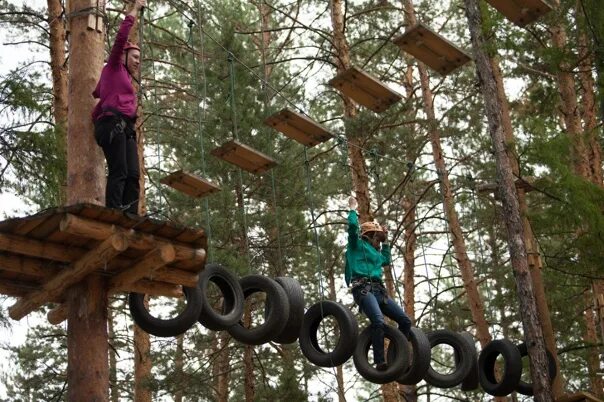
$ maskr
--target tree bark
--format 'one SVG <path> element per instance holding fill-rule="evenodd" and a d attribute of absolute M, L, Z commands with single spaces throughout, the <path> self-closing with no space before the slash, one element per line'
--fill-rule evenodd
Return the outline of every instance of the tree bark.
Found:
<path fill-rule="evenodd" d="M 604 186 L 603 179 L 601 147 L 598 140 L 598 131 L 597 104 L 595 90 L 595 81 L 592 72 L 592 68 L 594 64 L 594 60 L 587 32 L 589 28 L 586 25 L 585 16 L 583 12 L 580 0 L 578 0 L 576 8 L 576 19 L 578 30 L 578 42 L 579 78 L 582 96 L 581 109 L 581 116 L 583 121 L 588 162 L 589 166 L 588 173 L 593 183 L 599 186 Z"/>
<path fill-rule="evenodd" d="M 229 343 L 230 337 L 227 331 L 223 331 L 219 333 L 218 338 L 220 342 L 219 347 L 220 353 L 217 358 L 218 373 L 217 392 L 217 402 L 228 402 L 230 377 L 230 352 Z"/>
<path fill-rule="evenodd" d="M 336 366 L 336 376 L 337 386 L 338 402 L 346 402 L 344 380 L 343 365 Z M 335 274 L 334 270 L 336 265 L 332 263 L 328 270 L 328 279 L 329 295 L 328 293 L 329 300 L 336 300 Z M 340 337 L 339 329 L 336 325 L 335 332 L 335 337 Z"/>
<path fill-rule="evenodd" d="M 91 114 L 96 101 L 90 96 L 97 83 L 103 64 L 103 35 L 95 30 L 87 30 L 88 15 L 71 17 L 71 26 L 68 93 L 67 158 L 67 204 L 86 202 L 102 205 L 104 197 L 104 171 L 103 158 L 100 148 L 95 144 Z M 107 315 L 107 292 L 104 280 L 90 274 L 85 280 L 71 289 L 68 298 L 68 400 L 75 402 L 84 401 L 99 402 L 108 400 L 109 381 Z M 68 14 L 91 6 L 88 0 L 71 0 Z M 92 302 L 93 309 L 81 309 Z"/>
<path fill-rule="evenodd" d="M 600 369 L 600 359 L 599 352 L 600 348 L 596 346 L 598 343 L 594 310 L 593 296 L 592 289 L 587 288 L 584 292 L 585 308 L 584 312 L 585 328 L 584 340 L 587 345 L 595 345 L 587 351 L 587 365 L 590 384 L 592 392 L 599 398 L 604 398 L 604 381 L 599 373 Z"/>
<path fill-rule="evenodd" d="M 117 363 L 116 352 L 115 347 L 109 347 L 109 364 L 110 386 L 110 398 L 111 402 L 119 402 L 120 397 L 119 388 L 117 381 Z M 108 334 L 110 345 L 115 345 L 114 320 L 114 309 L 110 307 L 108 310 Z"/>
<path fill-rule="evenodd" d="M 426 66 L 418 60 L 418 65 L 424 110 L 427 117 L 429 134 L 435 166 L 439 177 L 445 213 L 452 239 L 455 257 L 458 263 L 467 296 L 467 301 L 471 312 L 472 318 L 477 330 L 477 337 L 483 348 L 492 338 L 490 334 L 484 311 L 484 305 L 477 286 L 472 265 L 468 257 L 466 244 L 455 208 L 455 203 L 444 158 L 433 102 L 433 96 L 430 86 L 429 77 Z M 404 0 L 405 20 L 409 25 L 417 24 L 414 8 L 411 0 Z"/>
<path fill-rule="evenodd" d="M 554 400 L 547 371 L 547 360 L 544 341 L 534 296 L 532 280 L 529 272 L 525 245 L 523 237 L 524 233 L 515 186 L 515 182 L 510 161 L 507 152 L 502 123 L 502 106 L 499 97 L 492 94 L 497 94 L 497 85 L 482 33 L 482 18 L 477 0 L 464 0 L 466 14 L 471 34 L 472 47 L 480 85 L 484 100 L 490 134 L 494 148 L 498 184 L 504 213 L 508 244 L 512 266 L 514 271 L 525 337 L 528 348 L 532 380 L 535 392 L 534 399 L 539 402 L 550 402 Z"/>
<path fill-rule="evenodd" d="M 85 401 L 96 402 L 106 402 L 109 398 L 108 336 L 107 327 L 107 294 L 106 283 L 103 278 L 95 275 L 89 275 L 86 279 L 71 288 L 67 293 L 69 307 L 67 332 L 68 354 L 68 366 L 67 370 L 68 382 L 68 401 L 73 402 Z M 95 307 L 89 309 L 89 304 Z"/>
<path fill-rule="evenodd" d="M 556 67 L 556 75 L 561 102 L 561 110 L 563 117 L 567 134 L 571 142 L 571 153 L 574 172 L 581 177 L 589 179 L 589 162 L 587 158 L 586 146 L 581 125 L 581 120 L 575 87 L 575 80 L 572 73 L 572 67 L 568 61 L 563 57 L 561 62 Z M 557 50 L 563 54 L 566 52 L 567 40 L 567 34 L 562 21 L 563 16 L 558 16 L 558 21 L 550 28 L 552 43 Z M 560 8 L 560 0 L 554 0 L 553 4 L 555 8 Z"/>
<path fill-rule="evenodd" d="M 185 383 L 184 368 L 184 333 L 176 337 L 176 346 L 174 366 L 174 375 L 176 382 L 176 391 L 174 395 L 174 402 L 183 402 L 183 389 L 186 389 L 187 387 Z"/>
<path fill-rule="evenodd" d="M 49 24 L 49 36 L 51 72 L 53 84 L 53 113 L 55 124 L 55 130 L 59 152 L 66 158 L 66 135 L 68 120 L 68 75 L 66 59 L 66 35 L 65 22 L 63 18 L 63 8 L 60 0 L 47 0 Z M 63 204 L 67 198 L 65 192 L 66 186 L 65 179 L 63 176 L 60 189 L 60 203 Z"/>
<path fill-rule="evenodd" d="M 352 187 L 357 199 L 359 216 L 361 222 L 369 221 L 373 219 L 370 206 L 369 182 L 366 164 L 363 153 L 362 142 L 359 133 L 353 132 L 350 127 L 346 124 L 346 130 L 348 153 L 351 165 Z M 330 0 L 331 15 L 337 70 L 337 74 L 346 70 L 351 67 L 349 46 L 346 39 L 344 29 L 345 25 L 343 9 L 343 0 Z M 342 94 L 345 122 L 349 122 L 355 118 L 357 114 L 357 110 L 353 101 L 348 97 Z"/>
<path fill-rule="evenodd" d="M 246 402 L 254 402 L 255 394 L 255 381 L 254 376 L 253 353 L 253 346 L 245 345 L 244 348 L 244 393 Z M 251 326 L 251 309 L 248 302 L 246 305 L 243 320 L 245 328 Z"/>
<path fill-rule="evenodd" d="M 142 330 L 138 325 L 134 324 L 134 382 L 134 402 L 152 402 L 152 392 L 150 386 L 152 364 L 150 355 L 151 347 L 149 334 Z M 144 301 L 145 308 L 149 308 L 149 301 L 148 296 L 145 296 Z"/>

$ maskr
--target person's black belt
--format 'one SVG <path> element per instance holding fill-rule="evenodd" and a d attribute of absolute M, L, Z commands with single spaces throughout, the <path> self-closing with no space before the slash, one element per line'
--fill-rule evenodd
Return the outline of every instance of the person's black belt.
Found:
<path fill-rule="evenodd" d="M 378 284 L 382 285 L 383 284 L 381 278 L 361 277 L 353 277 L 351 280 L 351 284 L 353 288 L 357 287 L 358 286 L 362 286 L 370 284 Z"/>

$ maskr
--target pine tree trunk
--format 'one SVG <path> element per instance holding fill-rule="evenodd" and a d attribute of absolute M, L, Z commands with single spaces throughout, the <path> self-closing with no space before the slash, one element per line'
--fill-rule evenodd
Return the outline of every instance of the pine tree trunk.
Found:
<path fill-rule="evenodd" d="M 245 345 L 244 348 L 244 393 L 246 402 L 254 402 L 255 398 L 255 382 L 254 375 L 253 352 L 253 346 Z M 251 324 L 251 308 L 248 302 L 246 306 L 244 313 L 243 321 L 245 327 L 249 327 Z"/>
<path fill-rule="evenodd" d="M 136 323 L 134 326 L 134 334 L 133 338 L 134 348 L 134 402 L 152 402 L 152 392 L 150 388 L 150 381 L 152 377 L 151 371 L 152 365 L 150 353 L 151 349 L 150 338 L 149 334 L 142 330 Z M 144 301 L 145 308 L 149 308 L 149 301 L 148 296 L 145 296 Z"/>
<path fill-rule="evenodd" d="M 604 343 L 604 280 L 594 280 L 592 284 L 593 291 L 595 299 L 596 313 L 597 311 L 596 318 L 600 328 L 600 337 Z"/>
<path fill-rule="evenodd" d="M 218 370 L 219 376 L 218 374 L 217 393 L 218 395 L 217 402 L 228 402 L 230 377 L 230 349 L 229 345 L 230 335 L 226 330 L 219 333 L 220 349 L 220 353 L 217 359 Z"/>
<path fill-rule="evenodd" d="M 107 327 L 107 294 L 106 283 L 103 278 L 95 275 L 89 275 L 86 279 L 74 286 L 68 291 L 67 300 L 69 306 L 67 334 L 68 354 L 68 366 L 67 370 L 68 384 L 68 391 L 67 400 L 71 402 L 87 401 L 96 402 L 106 402 L 109 398 L 108 332 Z"/>
<path fill-rule="evenodd" d="M 341 365 L 336 367 L 336 379 L 338 388 L 337 390 L 338 398 L 338 402 L 346 402 L 345 393 L 343 366 Z M 336 265 L 332 264 L 328 270 L 328 282 L 329 292 L 328 296 L 329 300 L 336 300 L 335 275 L 334 269 Z M 336 325 L 334 337 L 339 338 L 340 336 L 339 328 Z"/>
<path fill-rule="evenodd" d="M 604 186 L 603 179 L 602 164 L 601 147 L 598 140 L 598 132 L 597 105 L 595 91 L 595 83 L 592 72 L 592 67 L 594 64 L 593 56 L 587 33 L 589 29 L 586 25 L 585 16 L 583 12 L 580 0 L 578 0 L 576 8 L 576 18 L 578 30 L 578 44 L 579 78 L 582 92 L 581 115 L 584 124 L 585 140 L 588 156 L 589 168 L 588 172 L 592 182 L 599 186 Z"/>
<path fill-rule="evenodd" d="M 581 177 L 589 179 L 589 163 L 586 150 L 587 150 L 582 131 L 581 120 L 575 87 L 575 81 L 572 71 L 572 66 L 563 58 L 557 67 L 556 75 L 558 84 L 558 89 L 561 100 L 561 111 L 563 115 L 566 131 L 571 141 L 571 151 L 573 166 L 575 173 Z M 558 21 L 550 27 L 552 42 L 555 48 L 563 54 L 566 53 L 567 39 L 566 31 L 562 20 L 564 16 L 558 16 Z M 553 0 L 554 6 L 560 8 L 560 4 L 559 0 Z"/>
<path fill-rule="evenodd" d="M 94 30 L 87 30 L 88 15 L 71 17 L 71 25 L 68 96 L 67 157 L 67 204 L 86 202 L 100 205 L 104 198 L 104 174 L 103 155 L 94 140 L 91 113 L 96 101 L 90 95 L 94 89 L 103 66 L 103 35 Z M 69 401 L 108 401 L 109 379 L 107 317 L 107 294 L 104 279 L 91 275 L 69 291 L 68 302 L 68 367 L 67 380 Z M 86 0 L 71 0 L 68 14 L 89 7 L 90 3 Z M 88 302 L 93 306 L 87 315 L 82 309 Z"/>
<path fill-rule="evenodd" d="M 542 270 L 543 266 L 537 242 L 534 236 L 528 216 L 528 209 L 525 190 L 518 187 L 517 192 L 519 208 L 522 220 L 523 234 L 527 255 L 527 261 L 533 284 L 533 289 L 540 321 L 547 349 L 551 352 L 556 361 L 557 374 L 552 385 L 555 398 L 561 397 L 564 393 L 563 386 L 563 379 L 560 369 L 556 341 L 542 278 Z M 502 126 L 509 160 L 514 177 L 520 177 L 520 171 L 518 159 L 515 147 L 515 140 L 507 96 L 505 92 L 502 73 L 498 61 L 494 56 L 490 59 L 497 88 L 497 95 L 502 107 Z"/>
<path fill-rule="evenodd" d="M 593 309 L 594 306 L 592 289 L 587 289 L 584 291 L 585 309 L 584 313 L 585 327 L 585 331 L 584 340 L 587 345 L 594 345 L 587 351 L 587 365 L 590 384 L 592 392 L 599 398 L 604 398 L 604 379 L 599 375 L 600 367 L 600 359 L 599 352 L 600 348 L 596 346 L 598 343 L 598 339 L 596 333 L 596 328 L 595 317 Z"/>
<path fill-rule="evenodd" d="M 115 347 L 109 347 L 109 358 L 110 392 L 110 402 L 119 402 L 120 397 L 119 387 L 117 383 L 117 365 L 116 352 Z M 114 316 L 115 310 L 109 306 L 108 313 L 108 333 L 109 341 L 110 345 L 115 345 L 114 320 Z"/>
<path fill-rule="evenodd" d="M 176 391 L 174 395 L 174 402 L 183 402 L 183 392 L 182 390 L 187 388 L 187 385 L 185 384 L 184 367 L 184 333 L 176 337 L 176 346 L 174 366 L 174 377 L 176 381 Z"/>
<path fill-rule="evenodd" d="M 373 219 L 370 207 L 370 199 L 367 169 L 363 152 L 361 140 L 356 132 L 350 132 L 351 130 L 347 125 L 346 132 L 348 140 L 348 155 L 350 160 L 351 166 L 352 185 L 358 202 L 358 209 L 360 221 L 363 222 Z M 330 0 L 334 44 L 336 57 L 337 73 L 343 72 L 351 67 L 350 56 L 350 50 L 345 35 L 344 29 L 345 25 L 343 9 L 343 0 Z M 357 114 L 357 110 L 353 101 L 346 96 L 342 95 L 344 106 L 344 116 L 347 121 L 353 120 Z"/>
<path fill-rule="evenodd" d="M 439 176 L 445 213 L 452 239 L 455 256 L 459 267 L 468 299 L 468 303 L 472 317 L 477 329 L 477 337 L 483 348 L 492 338 L 490 334 L 484 311 L 484 305 L 477 286 L 472 265 L 468 257 L 466 244 L 455 208 L 455 203 L 444 158 L 433 103 L 433 96 L 430 86 L 429 77 L 426 66 L 422 63 L 418 62 L 423 103 L 423 107 L 427 117 L 429 134 L 435 166 Z M 404 1 L 405 9 L 405 20 L 410 25 L 416 24 L 415 12 L 411 0 Z"/>
<path fill-rule="evenodd" d="M 66 156 L 66 135 L 68 120 L 68 76 L 65 45 L 66 45 L 66 34 L 65 23 L 63 19 L 63 8 L 60 0 L 47 0 L 49 25 L 49 35 L 50 57 L 51 72 L 53 84 L 53 113 L 55 124 L 55 130 L 57 138 L 58 149 L 60 153 Z M 64 204 L 66 197 L 65 191 L 66 187 L 65 178 L 63 177 L 60 184 L 60 204 Z"/>
<path fill-rule="evenodd" d="M 502 123 L 502 107 L 499 97 L 492 94 L 497 94 L 497 85 L 482 33 L 482 20 L 477 0 L 464 0 L 466 14 L 471 34 L 472 45 L 481 91 L 483 95 L 492 143 L 494 148 L 497 174 L 497 179 L 505 220 L 511 263 L 514 271 L 525 337 L 528 348 L 532 380 L 535 392 L 535 400 L 539 402 L 550 402 L 554 400 L 550 386 L 547 370 L 547 360 L 541 327 L 534 297 L 532 281 L 528 267 L 526 251 L 523 238 L 524 232 L 515 187 L 515 183 L 511 165 L 507 152 Z"/>

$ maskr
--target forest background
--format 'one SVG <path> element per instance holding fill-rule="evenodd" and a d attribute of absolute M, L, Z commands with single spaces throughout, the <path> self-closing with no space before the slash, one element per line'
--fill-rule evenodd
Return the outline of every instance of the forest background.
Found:
<path fill-rule="evenodd" d="M 210 235 L 209 258 L 243 275 L 250 273 L 296 277 L 304 288 L 307 306 L 321 299 L 333 299 L 352 307 L 352 299 L 343 281 L 346 199 L 365 180 L 368 191 L 360 201 L 363 214 L 390 226 L 395 261 L 385 275 L 394 296 L 423 330 L 448 329 L 471 332 L 479 340 L 484 338 L 468 298 L 472 288 L 461 271 L 470 266 L 488 336 L 522 342 L 524 334 L 506 237 L 505 218 L 497 193 L 478 190 L 497 180 L 493 150 L 474 64 L 470 63 L 444 78 L 431 71 L 427 86 L 435 101 L 426 103 L 425 80 L 416 63 L 390 42 L 409 25 L 409 1 L 215 1 L 153 0 L 145 14 L 142 114 L 145 162 L 146 212 L 155 218 L 208 229 Z M 538 258 L 557 349 L 564 390 L 588 390 L 602 397 L 602 344 L 604 325 L 598 297 L 604 293 L 601 142 L 604 18 L 596 0 L 564 1 L 552 13 L 524 28 L 516 27 L 484 2 L 480 2 L 489 54 L 501 69 L 514 139 L 508 143 L 520 183 L 530 183 L 526 191 L 527 219 L 534 235 L 531 250 Z M 152 375 L 143 380 L 133 372 L 136 340 L 123 294 L 111 302 L 111 400 L 188 400 L 397 400 L 407 392 L 422 400 L 490 400 L 484 393 L 432 388 L 423 382 L 413 389 L 391 389 L 363 381 L 349 361 L 342 369 L 322 369 L 309 364 L 296 346 L 268 345 L 251 349 L 199 326 L 176 339 L 151 338 L 150 361 Z M 66 22 L 65 14 L 50 19 L 48 3 L 0 0 L 0 32 L 3 41 L 0 86 L 0 192 L 25 204 L 15 209 L 6 202 L 1 207 L 6 218 L 63 204 L 65 195 L 65 126 L 53 66 L 68 74 L 66 61 L 57 67 L 50 55 L 50 21 Z M 2 381 L 5 401 L 66 400 L 65 327 L 47 324 L 44 310 L 28 320 L 23 342 L 3 345 Z M 346 64 L 361 67 L 399 92 L 404 99 L 380 115 L 353 105 L 326 83 Z M 309 150 L 262 124 L 266 117 L 285 107 L 297 108 L 331 129 L 338 137 Z M 462 1 L 415 1 L 415 17 L 470 53 L 470 35 Z M 209 155 L 209 151 L 233 137 L 275 158 L 280 164 L 264 176 L 245 173 Z M 159 178 L 176 169 L 187 169 L 220 185 L 222 192 L 202 200 L 191 199 L 159 184 Z M 107 52 L 123 15 L 124 2 L 110 1 L 106 4 Z M 4 338 L 18 337 L 23 326 L 7 320 L 8 298 L 1 313 Z M 451 354 L 444 348 L 433 351 L 443 368 L 451 364 Z M 174 301 L 158 300 L 155 304 L 173 307 Z"/>

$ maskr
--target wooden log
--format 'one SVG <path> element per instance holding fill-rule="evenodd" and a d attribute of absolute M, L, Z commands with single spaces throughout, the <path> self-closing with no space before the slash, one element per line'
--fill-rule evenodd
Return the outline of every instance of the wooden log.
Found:
<path fill-rule="evenodd" d="M 0 283 L 0 293 L 6 295 L 14 297 L 21 297 L 26 295 L 39 286 L 38 283 L 27 282 L 2 280 Z"/>
<path fill-rule="evenodd" d="M 22 318 L 51 299 L 62 294 L 65 289 L 70 286 L 81 280 L 90 273 L 102 266 L 106 261 L 110 260 L 115 256 L 128 248 L 128 239 L 124 233 L 117 233 L 112 235 L 96 247 L 88 252 L 80 259 L 75 262 L 68 268 L 63 270 L 43 285 L 41 289 L 30 294 L 18 300 L 14 305 L 9 308 L 9 314 L 11 318 L 18 320 Z"/>
<path fill-rule="evenodd" d="M 162 282 L 177 284 L 188 287 L 192 287 L 197 286 L 199 279 L 199 275 L 195 273 L 189 271 L 170 268 L 164 267 L 156 271 L 150 279 Z"/>
<path fill-rule="evenodd" d="M 110 280 L 109 289 L 109 293 L 113 289 L 121 289 L 130 284 L 133 283 L 142 278 L 152 276 L 154 271 L 173 261 L 175 257 L 175 253 L 174 248 L 170 245 L 163 245 L 152 250 L 148 253 L 131 268 L 116 275 Z"/>
<path fill-rule="evenodd" d="M 120 291 L 142 293 L 154 296 L 177 297 L 183 297 L 182 287 L 177 285 L 154 281 L 145 280 L 141 280 L 137 282 L 129 285 L 127 285 L 124 289 L 120 289 Z"/>
<path fill-rule="evenodd" d="M 0 233 L 0 250 L 13 253 L 53 260 L 61 262 L 70 262 L 76 260 L 81 256 L 80 248 L 68 247 L 58 244 L 32 239 L 22 236 Z"/>
<path fill-rule="evenodd" d="M 60 224 L 60 231 L 70 234 L 100 240 L 107 238 L 115 229 L 113 225 L 76 216 L 72 214 L 66 214 Z M 166 240 L 159 239 L 151 235 L 138 233 L 129 228 L 130 243 L 130 247 L 137 249 L 148 250 L 155 248 L 163 244 L 171 244 L 175 252 L 175 261 L 188 260 L 193 260 L 201 262 L 205 261 L 205 250 L 192 248 L 180 245 L 174 244 Z"/>
<path fill-rule="evenodd" d="M 33 276 L 37 278 L 44 279 L 54 274 L 58 268 L 47 261 L 33 258 L 19 256 L 17 255 L 10 254 L 6 255 L 0 255 L 0 270 Z"/>

